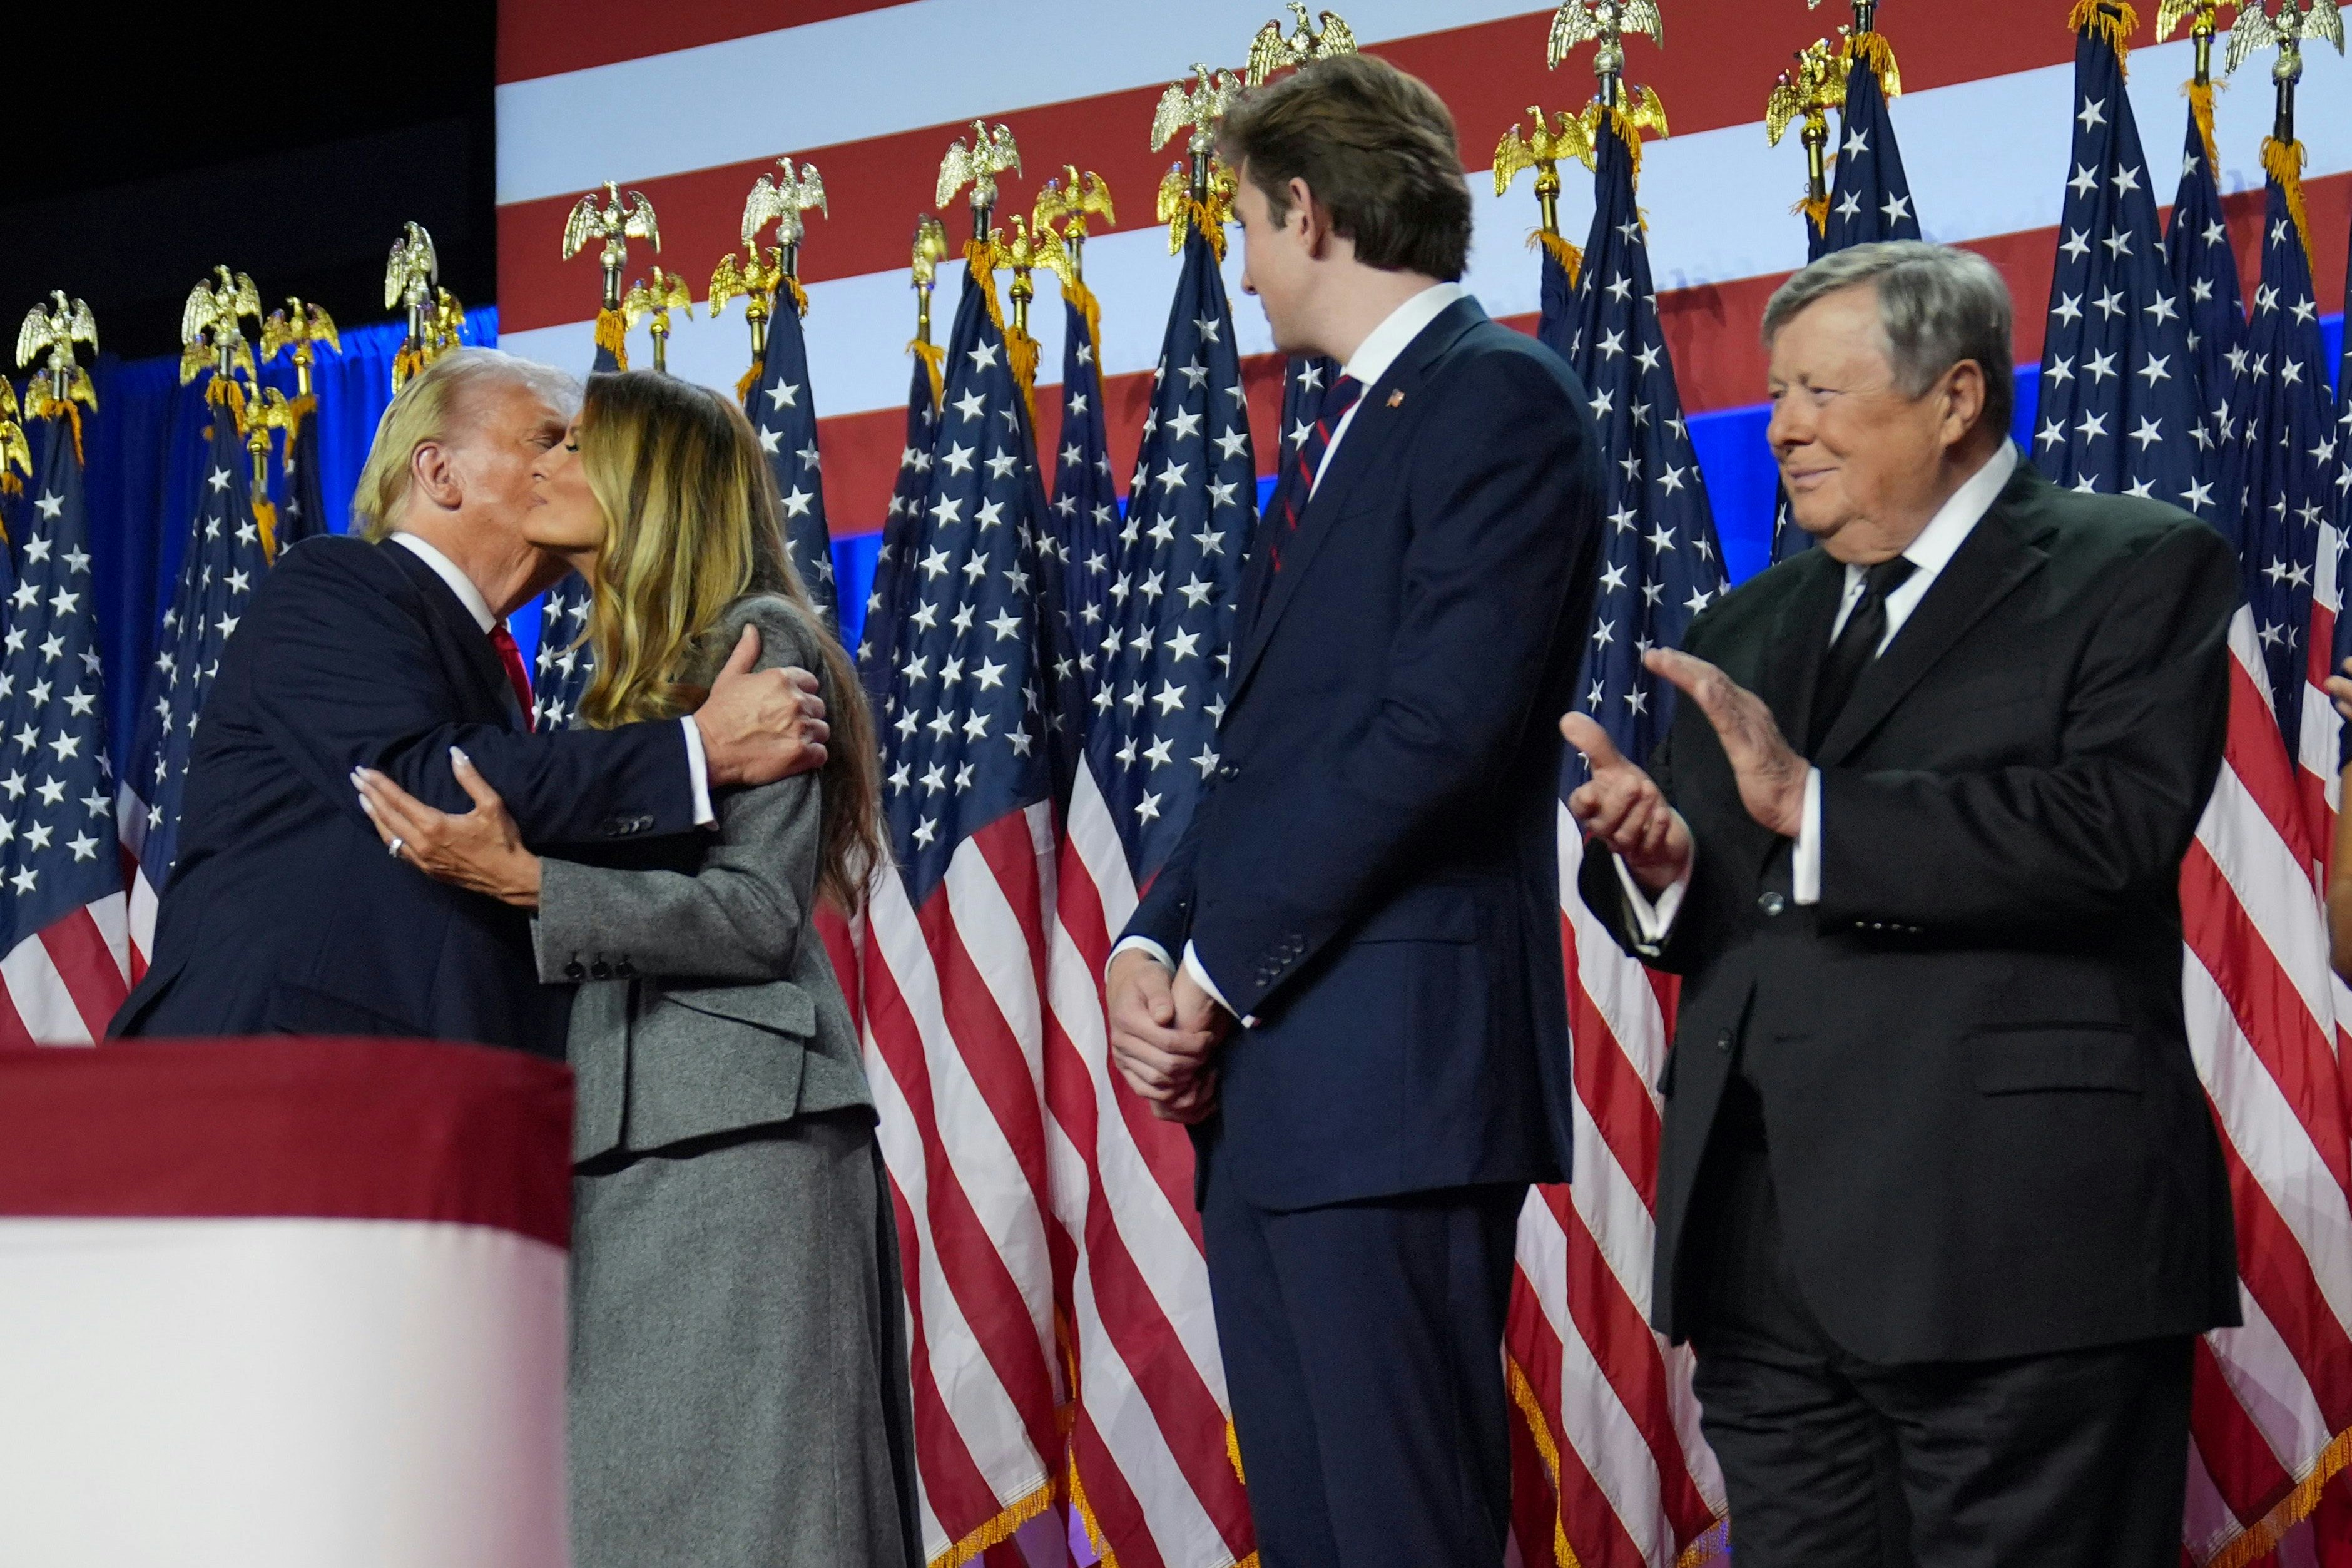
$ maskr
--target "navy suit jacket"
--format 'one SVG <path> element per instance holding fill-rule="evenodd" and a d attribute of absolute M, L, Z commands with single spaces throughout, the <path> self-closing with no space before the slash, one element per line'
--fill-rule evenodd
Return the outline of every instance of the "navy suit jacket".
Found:
<path fill-rule="evenodd" d="M 460 601 L 424 562 L 404 547 L 328 535 L 287 552 L 254 594 L 201 713 L 184 797 L 177 865 L 162 894 L 152 965 L 110 1026 L 115 1037 L 172 1037 L 281 1032 L 432 1037 L 563 1055 L 570 992 L 539 984 L 527 911 L 436 882 L 388 855 L 347 776 L 361 764 L 382 770 L 414 795 L 446 811 L 472 809 L 450 770 L 449 747 L 461 746 L 505 800 L 526 841 L 538 847 L 689 832 L 694 807 L 685 738 L 676 721 L 531 735 L 492 647 Z"/>
<path fill-rule="evenodd" d="M 1189 941 L 1230 1005 L 1257 1026 L 1234 1032 L 1221 1056 L 1220 1110 L 1197 1134 L 1204 1183 L 1213 1166 L 1259 1207 L 1282 1209 L 1473 1184 L 1563 1179 L 1572 1123 L 1559 889 L 1559 714 L 1570 706 L 1601 527 L 1601 473 L 1580 385 L 1561 359 L 1462 300 L 1437 316 L 1364 395 L 1275 573 L 1262 535 L 1244 579 L 1219 764 L 1180 845 L 1148 889 L 1128 931 L 1179 953 Z"/>

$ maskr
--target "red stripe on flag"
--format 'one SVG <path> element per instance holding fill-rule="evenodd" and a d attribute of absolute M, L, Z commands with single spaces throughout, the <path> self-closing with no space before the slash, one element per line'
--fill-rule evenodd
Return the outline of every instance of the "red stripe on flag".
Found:
<path fill-rule="evenodd" d="M 924 1153 L 926 1205 L 940 1271 L 1010 1402 L 1019 1413 L 1031 1444 L 1040 1458 L 1058 1452 L 1053 1409 L 1054 1379 L 1033 1323 L 1028 1301 L 971 1201 L 941 1136 L 921 1034 L 887 967 L 870 942 L 865 975 L 868 1031 L 908 1105 Z"/>
<path fill-rule="evenodd" d="M 901 1253 L 901 1268 L 909 1321 L 909 1369 L 921 1482 L 933 1513 L 949 1531 L 967 1532 L 994 1519 L 1003 1508 L 977 1466 L 942 1396 L 931 1367 L 924 1314 L 919 1288 L 917 1233 L 911 1211 L 894 1176 L 888 1183 Z"/>
<path fill-rule="evenodd" d="M 2294 1479 L 2284 1468 L 2231 1386 L 2207 1338 L 2200 1335 L 2194 1343 L 2191 1436 L 2219 1493 L 2242 1526 L 2260 1520 L 2294 1488 Z"/>
<path fill-rule="evenodd" d="M 1106 1447 L 1090 1415 L 1081 1405 L 1074 1421 L 1070 1438 L 1075 1501 L 1082 1501 L 1082 1515 L 1093 1541 L 1118 1568 L 1160 1568 L 1166 1562 L 1150 1532 L 1143 1510 L 1126 1477 Z"/>
<path fill-rule="evenodd" d="M 2192 841 L 2183 859 L 2181 879 L 2184 932 L 2191 949 L 2230 1002 L 2231 1013 L 2254 1054 L 2279 1089 L 2336 1185 L 2338 1199 L 2352 1197 L 2352 1161 L 2347 1161 L 2346 1108 L 2331 1041 L 2313 1016 L 2305 997 L 2280 968 L 2264 936 L 2238 898 L 2201 839 Z"/>
<path fill-rule="evenodd" d="M 2231 1138 L 2222 1139 L 2237 1228 L 2238 1265 L 2242 1288 L 2253 1298 L 2292 1354 L 2331 1432 L 2352 1426 L 2352 1339 L 2333 1311 L 2301 1242 L 2279 1213 L 2273 1194 L 2253 1176 Z"/>
<path fill-rule="evenodd" d="M 76 1009 L 93 1040 L 104 1040 L 109 1024 L 129 994 L 124 975 L 94 916 L 85 906 L 55 921 L 39 935 Z"/>
<path fill-rule="evenodd" d="M 647 57 L 888 7 L 902 0 L 700 0 L 651 7 L 624 0 L 499 0 L 495 79 L 499 85 Z"/>
<path fill-rule="evenodd" d="M 37 1045 L 15 1005 L 5 981 L 0 981 L 0 1049 L 33 1048 Z"/>
<path fill-rule="evenodd" d="M 1619 1045 L 1609 1024 L 1578 980 L 1578 954 L 1573 925 L 1562 917 L 1564 955 L 1567 967 L 1570 1037 L 1577 1045 L 1570 1057 L 1575 1088 L 1618 1164 L 1636 1188 L 1645 1207 L 1654 1210 L 1656 1173 L 1661 1131 L 1660 1118 L 1636 1068 Z"/>

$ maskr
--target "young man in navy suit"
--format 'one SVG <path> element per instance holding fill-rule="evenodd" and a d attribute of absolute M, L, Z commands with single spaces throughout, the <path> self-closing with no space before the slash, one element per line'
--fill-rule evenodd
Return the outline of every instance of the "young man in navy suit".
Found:
<path fill-rule="evenodd" d="M 1575 376 L 1549 350 L 1492 322 L 1461 287 L 1472 211 L 1451 116 L 1426 86 L 1370 57 L 1318 61 L 1241 102 L 1223 125 L 1223 152 L 1239 172 L 1247 290 L 1260 297 L 1278 348 L 1344 366 L 1268 508 L 1242 584 L 1216 776 L 1115 953 L 1109 980 L 1113 1048 L 1128 1082 L 1163 1115 L 1193 1123 L 1214 1309 L 1261 1551 L 1267 1566 L 1500 1564 L 1507 1526 L 1509 1454 L 1500 1351 L 1517 1217 L 1530 1183 L 1565 1179 L 1571 1119 L 1556 842 L 1561 742 L 1551 718 L 1570 702 L 1601 525 L 1600 464 Z"/>

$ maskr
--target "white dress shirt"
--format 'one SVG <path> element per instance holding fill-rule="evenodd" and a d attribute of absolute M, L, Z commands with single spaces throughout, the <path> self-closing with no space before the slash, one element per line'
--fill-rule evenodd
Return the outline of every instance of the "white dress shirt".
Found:
<path fill-rule="evenodd" d="M 1885 599 L 1887 626 L 1876 651 L 1883 656 L 1938 576 L 2009 483 L 2021 458 L 2014 444 L 2005 439 L 1993 456 L 1952 495 L 1901 554 L 1916 570 Z M 1801 905 L 1817 905 L 1821 899 L 1822 777 L 1818 766 L 1808 769 L 1800 831 L 1791 850 L 1792 900 Z M 1618 872 L 1645 946 L 1662 944 L 1670 933 L 1690 879 L 1690 870 L 1652 901 L 1642 890 L 1620 858 Z M 1832 644 L 1865 592 L 1867 568 L 1849 563 L 1844 568 L 1844 592 L 1830 634 Z"/>
<path fill-rule="evenodd" d="M 1467 290 L 1456 282 L 1437 282 L 1402 302 L 1369 333 L 1341 369 L 1341 374 L 1358 381 L 1367 395 L 1409 345 L 1455 301 L 1467 297 Z M 1347 434 L 1361 401 L 1360 396 L 1335 426 L 1308 493 L 1312 500 Z M 1232 1007 L 1201 963 L 1194 945 L 1188 942 L 1183 956 L 1183 969 L 1202 990 L 1231 1013 Z M 1176 966 L 1162 945 L 1148 938 L 1133 935 L 1117 944 L 1111 958 L 1133 948 L 1146 951 L 1171 973 Z M 1243 1017 L 1244 1026 L 1255 1026 L 1255 1017 Z"/>
<path fill-rule="evenodd" d="M 478 586 L 438 549 L 415 534 L 396 531 L 391 537 L 428 566 L 460 601 L 486 637 L 499 622 Z M 696 826 L 709 826 L 717 821 L 709 797 L 707 759 L 698 729 L 690 716 L 682 718 Z"/>

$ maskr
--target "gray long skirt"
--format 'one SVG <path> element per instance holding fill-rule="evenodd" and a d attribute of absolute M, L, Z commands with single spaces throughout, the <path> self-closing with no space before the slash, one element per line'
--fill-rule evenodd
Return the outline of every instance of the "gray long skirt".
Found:
<path fill-rule="evenodd" d="M 570 1405 L 571 1492 L 575 1568 L 833 1568 L 919 1564 L 910 1405 L 895 1226 L 867 1112 L 835 1113 L 592 1163 L 575 1177 Z"/>

